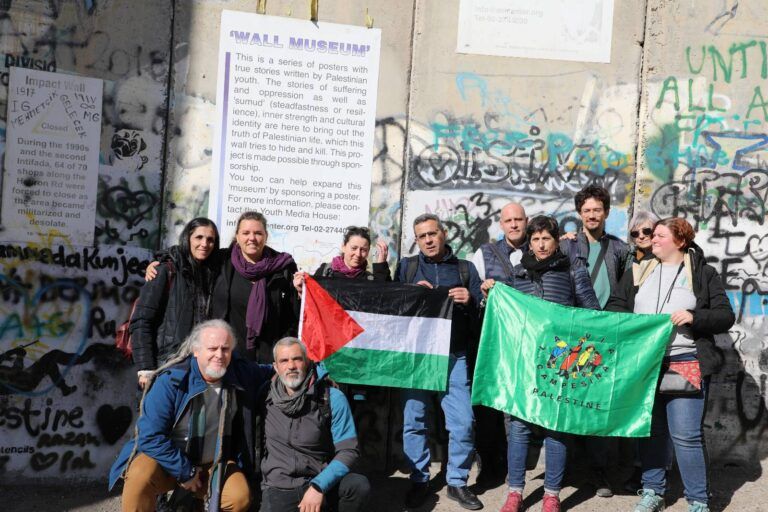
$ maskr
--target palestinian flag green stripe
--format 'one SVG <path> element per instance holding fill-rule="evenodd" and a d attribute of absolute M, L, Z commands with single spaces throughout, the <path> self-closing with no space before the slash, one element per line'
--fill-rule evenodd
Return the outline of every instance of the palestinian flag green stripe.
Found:
<path fill-rule="evenodd" d="M 349 348 L 345 347 L 323 360 L 325 366 L 333 380 L 343 383 L 364 383 L 369 385 L 442 391 L 446 390 L 446 382 L 449 359 L 448 355 L 440 355 L 378 350 Z M 376 368 L 375 372 L 371 372 L 371 368 Z"/>

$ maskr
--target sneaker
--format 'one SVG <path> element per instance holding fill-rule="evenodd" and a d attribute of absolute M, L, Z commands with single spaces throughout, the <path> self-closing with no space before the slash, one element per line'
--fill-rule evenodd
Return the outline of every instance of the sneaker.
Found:
<path fill-rule="evenodd" d="M 523 503 L 523 498 L 521 493 L 514 491 L 508 493 L 507 498 L 505 502 L 500 511 L 501 512 L 520 512 L 523 510 L 522 501 Z"/>
<path fill-rule="evenodd" d="M 641 498 L 639 503 L 635 506 L 634 512 L 660 512 L 664 510 L 665 506 L 664 497 L 656 494 L 655 491 L 648 489 L 643 489 L 638 493 Z"/>
<path fill-rule="evenodd" d="M 483 508 L 483 505 L 474 493 L 473 493 L 465 486 L 448 486 L 447 491 L 447 497 L 452 500 L 457 501 L 461 507 L 470 510 L 478 510 Z"/>
<path fill-rule="evenodd" d="M 408 508 L 416 508 L 422 505 L 425 501 L 430 492 L 428 482 L 419 483 L 413 481 L 411 487 L 406 494 L 405 499 L 405 506 Z"/>
<path fill-rule="evenodd" d="M 613 492 L 604 472 L 602 471 L 596 471 L 595 474 L 595 482 L 594 482 L 596 490 L 595 493 L 598 497 L 608 498 L 613 496 Z"/>
<path fill-rule="evenodd" d="M 693 501 L 688 504 L 688 512 L 710 512 L 710 509 L 709 509 L 707 504 L 701 502 Z"/>
<path fill-rule="evenodd" d="M 543 497 L 542 512 L 560 512 L 560 497 L 545 493 Z"/>

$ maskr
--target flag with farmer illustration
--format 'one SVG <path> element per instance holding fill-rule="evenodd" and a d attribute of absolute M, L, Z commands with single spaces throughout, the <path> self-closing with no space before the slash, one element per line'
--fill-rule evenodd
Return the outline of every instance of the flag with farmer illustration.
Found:
<path fill-rule="evenodd" d="M 585 435 L 643 437 L 650 435 L 650 423 L 660 365 L 673 329 L 669 315 L 647 315 L 598 311 L 563 306 L 524 294 L 508 286 L 496 283 L 488 298 L 473 383 L 472 402 L 494 408 L 531 423 L 556 431 Z"/>
<path fill-rule="evenodd" d="M 299 333 L 310 358 L 315 361 L 322 361 L 331 378 L 337 382 L 441 391 L 446 391 L 453 303 L 445 290 L 434 290 L 410 284 L 385 283 L 353 279 L 313 278 L 305 277 Z"/>

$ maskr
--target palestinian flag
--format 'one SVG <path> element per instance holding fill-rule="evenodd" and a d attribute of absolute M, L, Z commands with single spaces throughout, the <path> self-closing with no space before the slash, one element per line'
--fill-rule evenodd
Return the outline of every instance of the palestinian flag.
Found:
<path fill-rule="evenodd" d="M 526 421 L 552 430 L 584 435 L 646 437 L 650 434 L 650 423 L 660 365 L 673 329 L 669 316 L 605 312 L 562 306 L 525 294 L 497 282 L 488 298 L 473 382 L 472 402 L 494 408 Z"/>
<path fill-rule="evenodd" d="M 299 333 L 311 359 L 324 364 L 332 379 L 344 383 L 446 391 L 453 302 L 449 299 L 445 290 L 433 290 L 417 285 L 377 282 L 353 279 L 316 278 L 306 277 L 304 286 Z"/>

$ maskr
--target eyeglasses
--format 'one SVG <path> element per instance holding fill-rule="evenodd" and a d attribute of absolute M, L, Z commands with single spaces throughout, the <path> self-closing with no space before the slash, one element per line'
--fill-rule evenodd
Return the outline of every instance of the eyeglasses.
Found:
<path fill-rule="evenodd" d="M 634 230 L 630 231 L 630 234 L 632 238 L 638 238 L 640 234 L 641 233 L 646 236 L 651 236 L 653 232 L 653 228 L 643 228 L 640 230 Z"/>

